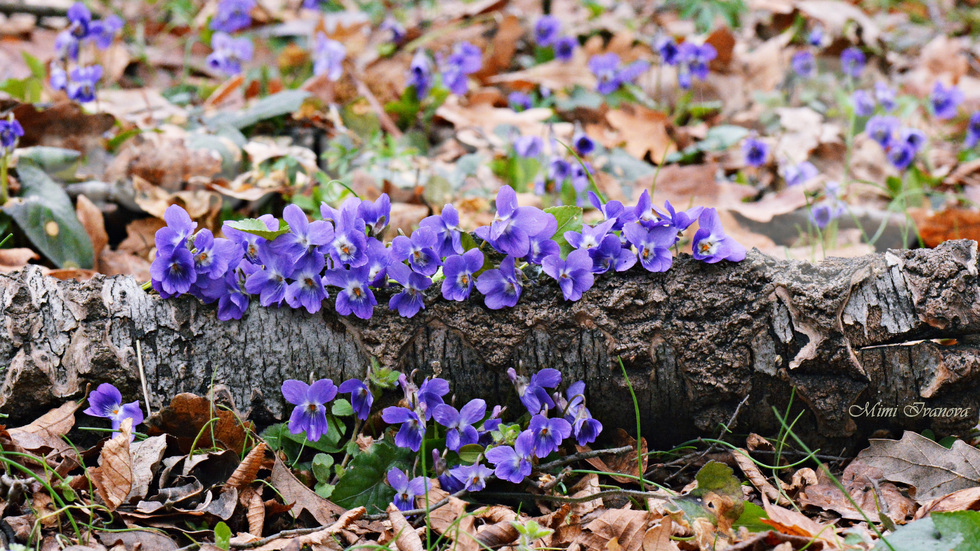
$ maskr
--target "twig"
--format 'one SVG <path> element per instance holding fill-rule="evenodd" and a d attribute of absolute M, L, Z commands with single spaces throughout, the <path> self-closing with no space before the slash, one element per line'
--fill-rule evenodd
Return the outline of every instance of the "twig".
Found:
<path fill-rule="evenodd" d="M 359 79 L 353 78 L 357 92 L 367 100 L 369 104 L 374 110 L 382 127 L 396 138 L 402 137 L 403 133 L 389 116 L 379 101 L 367 85 Z"/>
<path fill-rule="evenodd" d="M 743 405 L 747 402 L 749 395 L 746 395 L 738 405 L 732 415 L 728 423 L 724 425 L 716 440 L 721 440 L 728 428 L 733 425 Z M 702 459 L 710 453 L 718 449 L 718 445 L 715 443 L 711 443 L 708 448 L 695 458 L 693 462 L 696 462 Z M 686 462 L 682 468 L 668 476 L 664 481 L 666 483 L 668 482 L 685 471 L 688 466 L 692 462 Z"/>
<path fill-rule="evenodd" d="M 428 511 L 424 508 L 402 511 L 402 514 L 406 516 L 421 514 L 425 514 L 427 512 L 431 512 L 449 503 L 450 499 L 454 497 L 458 498 L 468 493 L 468 491 L 464 489 L 457 492 L 433 504 L 429 507 Z M 381 513 L 379 514 L 365 515 L 361 518 L 365 520 L 383 520 L 388 518 L 387 513 Z"/>
<path fill-rule="evenodd" d="M 324 530 L 325 526 L 316 526 L 318 527 L 302 528 L 285 530 L 258 540 L 240 543 L 231 543 L 229 548 L 236 549 L 252 549 L 260 547 L 269 543 L 277 539 L 306 535 Z"/>
<path fill-rule="evenodd" d="M 146 403 L 147 417 L 148 418 L 152 417 L 152 414 L 147 382 L 143 365 L 141 351 L 141 343 L 140 339 L 136 339 L 136 346 L 137 362 L 140 375 L 143 392 Z"/>
<path fill-rule="evenodd" d="M 608 490 L 585 496 L 579 497 L 556 496 L 550 495 L 538 495 L 516 492 L 488 492 L 480 494 L 493 498 L 528 499 L 551 501 L 574 504 L 577 503 L 585 503 L 599 499 L 615 497 L 665 498 L 666 494 L 658 491 L 645 491 L 621 489 Z"/>
<path fill-rule="evenodd" d="M 39 18 L 52 17 L 63 17 L 67 15 L 67 9 L 62 7 L 50 6 L 43 6 L 7 1 L 2 1 L 0 4 L 0 14 L 8 15 L 17 14 L 26 14 L 33 15 Z"/>
<path fill-rule="evenodd" d="M 603 455 L 617 455 L 636 450 L 633 446 L 623 446 L 623 447 L 598 450 L 592 450 L 585 452 L 581 452 L 544 464 L 538 466 L 536 470 L 540 471 L 552 469 L 574 463 L 578 461 L 600 456 Z"/>

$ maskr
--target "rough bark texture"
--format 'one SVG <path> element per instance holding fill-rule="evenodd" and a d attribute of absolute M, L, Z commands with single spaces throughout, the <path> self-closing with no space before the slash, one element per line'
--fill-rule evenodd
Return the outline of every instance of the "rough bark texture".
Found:
<path fill-rule="evenodd" d="M 135 349 L 138 338 L 155 411 L 178 391 L 206 393 L 213 382 L 227 385 L 238 407 L 263 423 L 282 418 L 286 408 L 278 387 L 286 378 L 330 377 L 336 381 L 363 376 L 372 356 L 383 365 L 447 378 L 459 400 L 479 396 L 491 403 L 514 403 L 514 394 L 505 372 L 509 366 L 528 374 L 548 366 L 561 370 L 567 380 L 585 380 L 590 410 L 608 427 L 633 427 L 634 410 L 618 360 L 622 361 L 638 397 L 644 436 L 661 445 L 716 432 L 746 395 L 750 398 L 732 427 L 738 432 L 774 432 L 779 427 L 771 407 L 785 409 L 795 386 L 795 405 L 807 410 L 794 429 L 813 444 L 852 447 L 877 429 L 930 428 L 941 434 L 962 432 L 976 423 L 980 356 L 972 335 L 980 333 L 980 298 L 975 241 L 955 241 L 933 250 L 896 251 L 853 259 L 831 259 L 817 264 L 773 259 L 754 251 L 741 263 L 702 264 L 684 255 L 665 275 L 636 270 L 602 276 L 580 302 L 565 302 L 552 280 L 526 286 L 517 308 L 490 311 L 477 299 L 457 304 L 429 295 L 426 309 L 408 320 L 379 307 L 370 321 L 339 317 L 328 307 L 319 314 L 253 305 L 240 322 L 217 321 L 214 308 L 191 298 L 164 300 L 141 291 L 139 282 L 127 277 L 97 278 L 82 283 L 48 278 L 35 269 L 0 277 L 0 307 L 5 323 L 0 332 L 0 364 L 7 366 L 0 395 L 0 408 L 18 422 L 83 393 L 87 383 L 113 382 L 131 399 L 142 396 Z M 929 407 L 968 408 L 967 415 L 923 416 L 914 403 Z"/>

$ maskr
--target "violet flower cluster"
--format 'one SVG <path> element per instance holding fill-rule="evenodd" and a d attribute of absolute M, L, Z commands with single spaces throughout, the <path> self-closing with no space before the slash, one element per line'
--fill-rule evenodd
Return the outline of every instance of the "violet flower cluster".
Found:
<path fill-rule="evenodd" d="M 583 226 L 580 231 L 565 231 L 561 237 L 577 251 L 564 256 L 559 249 L 556 216 L 537 208 L 519 205 L 515 190 L 503 185 L 496 198 L 496 214 L 490 225 L 477 228 L 474 234 L 505 258 L 495 266 L 485 266 L 486 256 L 480 248 L 464 249 L 458 214 L 453 205 L 446 205 L 440 214 L 427 217 L 410 236 L 398 235 L 388 245 L 379 239 L 390 218 L 390 200 L 386 194 L 373 202 L 350 197 L 338 209 L 322 203 L 321 220 L 311 221 L 297 205 L 287 206 L 282 216 L 289 230 L 271 240 L 237 229 L 226 223 L 223 229 L 228 238 L 215 237 L 208 228 L 195 232 L 196 225 L 182 208 L 172 204 L 165 213 L 166 226 L 155 234 L 157 254 L 151 266 L 151 284 L 165 298 L 190 294 L 206 302 L 218 302 L 218 319 L 240 319 L 255 296 L 263 307 L 286 305 L 316 314 L 334 291 L 336 313 L 370 319 L 378 302 L 375 290 L 390 295 L 387 308 L 409 318 L 425 308 L 427 290 L 441 277 L 441 295 L 448 300 L 469 300 L 474 287 L 482 294 L 485 305 L 491 309 L 516 306 L 528 277 L 523 270 L 538 264 L 546 275 L 554 279 L 566 300 L 577 300 L 594 284 L 594 274 L 628 270 L 638 261 L 649 272 L 664 272 L 673 264 L 670 249 L 678 242 L 680 234 L 697 220 L 701 227 L 694 237 L 694 257 L 709 263 L 742 260 L 747 250 L 725 234 L 714 209 L 695 208 L 677 213 L 668 201 L 664 211 L 654 208 L 645 190 L 636 206 L 628 207 L 615 200 L 604 204 L 590 191 L 590 201 L 605 217 L 597 226 Z M 269 232 L 277 232 L 280 223 L 269 214 L 260 219 Z"/>
<path fill-rule="evenodd" d="M 652 46 L 659 54 L 663 63 L 677 68 L 678 74 L 678 84 L 683 89 L 690 89 L 693 83 L 692 77 L 702 80 L 706 79 L 709 73 L 709 63 L 717 57 L 717 51 L 712 45 L 707 43 L 700 45 L 689 42 L 684 42 L 678 45 L 672 37 L 662 37 L 655 40 Z"/>
<path fill-rule="evenodd" d="M 601 94 L 610 94 L 616 91 L 625 84 L 632 84 L 645 72 L 650 68 L 650 62 L 643 60 L 637 60 L 627 65 L 623 65 L 619 56 L 614 53 L 592 55 L 587 65 L 597 80 L 597 91 Z"/>
<path fill-rule="evenodd" d="M 923 132 L 915 128 L 902 127 L 899 119 L 893 116 L 877 115 L 869 119 L 865 128 L 865 133 L 873 140 L 882 146 L 890 163 L 899 170 L 904 170 L 910 166 L 921 149 L 926 143 L 927 139 Z"/>
<path fill-rule="evenodd" d="M 561 23 L 557 18 L 551 15 L 546 15 L 539 18 L 536 22 L 534 28 L 534 39 L 537 46 L 544 48 L 552 48 L 555 58 L 563 62 L 568 62 L 572 60 L 575 50 L 579 44 L 575 37 L 561 35 Z"/>
<path fill-rule="evenodd" d="M 69 8 L 67 13 L 69 27 L 58 34 L 55 41 L 56 57 L 50 67 L 49 83 L 53 89 L 65 91 L 69 99 L 83 103 L 94 101 L 96 85 L 103 75 L 102 65 L 95 64 L 85 65 L 79 60 L 83 44 L 91 43 L 101 50 L 108 49 L 123 26 L 123 20 L 114 14 L 100 20 L 94 20 L 90 11 L 82 2 L 77 2 Z"/>
<path fill-rule="evenodd" d="M 443 489 L 450 492 L 482 490 L 491 476 L 514 483 L 520 483 L 529 475 L 536 459 L 544 458 L 560 449 L 568 438 L 573 438 L 580 446 L 594 442 L 602 430 L 602 424 L 594 418 L 585 404 L 585 384 L 581 381 L 571 384 L 563 394 L 556 391 L 561 382 L 561 373 L 554 369 L 544 369 L 528 377 L 518 375 L 514 369 L 508 369 L 508 375 L 530 417 L 529 425 L 522 431 L 519 426 L 502 424 L 501 415 L 506 408 L 495 406 L 489 410 L 485 400 L 475 398 L 458 408 L 444 400 L 450 391 L 448 381 L 440 378 L 428 378 L 418 387 L 404 374 L 398 379 L 404 394 L 404 406 L 385 407 L 380 416 L 387 423 L 398 426 L 394 439 L 395 445 L 419 452 L 424 438 L 434 439 L 444 435 L 445 450 L 432 449 L 433 470 Z M 414 508 L 414 497 L 424 494 L 423 477 L 409 479 L 409 474 L 394 468 L 388 472 L 388 483 L 396 492 L 394 503 L 401 511 Z M 482 456 L 492 467 L 483 464 L 481 458 L 469 465 L 463 462 L 451 467 L 449 452 L 460 452 L 464 446 L 478 445 L 486 450 Z"/>
<path fill-rule="evenodd" d="M 13 153 L 14 150 L 20 137 L 23 137 L 24 131 L 22 126 L 11 114 L 8 119 L 4 120 L 0 119 L 0 157 L 4 157 Z"/>

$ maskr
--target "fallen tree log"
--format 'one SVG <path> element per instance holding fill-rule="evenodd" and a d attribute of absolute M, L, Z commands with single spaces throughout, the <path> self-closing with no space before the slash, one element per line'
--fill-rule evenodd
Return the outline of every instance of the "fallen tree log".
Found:
<path fill-rule="evenodd" d="M 903 250 L 851 259 L 832 258 L 818 264 L 774 259 L 753 250 L 744 262 L 708 265 L 682 255 L 667 274 L 653 274 L 635 268 L 626 273 L 602 275 L 580 302 L 566 303 L 552 280 L 527 285 L 517 307 L 492 312 L 477 298 L 459 303 L 442 300 L 433 285 L 424 311 L 407 320 L 379 305 L 370 321 L 338 317 L 329 306 L 315 316 L 299 310 L 252 307 L 238 323 L 217 321 L 215 308 L 188 297 L 168 301 L 142 291 L 139 282 L 129 277 L 97 277 L 83 283 L 46 277 L 36 268 L 0 277 L 0 306 L 5 322 L 0 332 L 0 365 L 7 365 L 0 394 L 0 410 L 21 422 L 84 392 L 87 384 L 114 382 L 129 400 L 142 396 L 136 351 L 138 340 L 154 412 L 178 392 L 206 393 L 214 382 L 227 386 L 238 407 L 260 423 L 280 420 L 288 410 L 278 388 L 286 378 L 330 377 L 335 381 L 364 376 L 372 357 L 385 366 L 445 377 L 459 400 L 482 396 L 490 403 L 517 403 L 505 369 L 529 373 L 548 366 L 561 370 L 567 381 L 585 380 L 590 410 L 608 427 L 633 427 L 634 411 L 619 359 L 637 395 L 644 435 L 659 446 L 717 432 L 720 423 L 729 423 L 742 399 L 749 397 L 731 428 L 739 432 L 775 433 L 779 426 L 771 408 L 786 409 L 795 388 L 795 405 L 806 412 L 794 429 L 813 444 L 851 447 L 875 431 L 930 428 L 940 434 L 960 434 L 976 424 L 980 385 L 980 351 L 973 337 L 980 332 L 980 292 L 975 241 L 954 241 L 931 250 Z"/>

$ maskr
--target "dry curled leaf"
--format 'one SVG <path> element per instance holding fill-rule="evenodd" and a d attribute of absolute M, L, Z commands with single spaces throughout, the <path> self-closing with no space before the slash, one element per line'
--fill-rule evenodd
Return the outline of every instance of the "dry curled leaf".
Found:
<path fill-rule="evenodd" d="M 255 481 L 258 472 L 264 463 L 267 444 L 263 441 L 254 447 L 246 456 L 226 482 L 226 486 L 240 488 L 249 485 Z"/>
<path fill-rule="evenodd" d="M 57 408 L 50 411 L 26 426 L 9 429 L 8 433 L 13 443 L 24 450 L 35 451 L 46 449 L 61 451 L 69 448 L 62 438 L 71 430 L 75 422 L 74 414 L 78 407 L 77 402 L 70 401 Z"/>
<path fill-rule="evenodd" d="M 119 429 L 119 434 L 112 438 L 103 446 L 98 462 L 99 466 L 90 468 L 89 472 L 93 482 L 100 496 L 110 511 L 114 511 L 124 503 L 132 488 L 133 479 L 132 462 L 130 451 L 132 423 L 132 419 L 126 418 Z"/>

